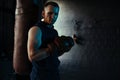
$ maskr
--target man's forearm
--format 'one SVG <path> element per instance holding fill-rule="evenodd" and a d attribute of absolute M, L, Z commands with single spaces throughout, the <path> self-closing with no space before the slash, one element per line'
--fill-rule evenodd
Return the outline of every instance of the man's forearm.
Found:
<path fill-rule="evenodd" d="M 38 61 L 46 58 L 50 55 L 49 50 L 48 48 L 44 48 L 33 52 L 34 55 L 31 57 L 32 61 Z"/>

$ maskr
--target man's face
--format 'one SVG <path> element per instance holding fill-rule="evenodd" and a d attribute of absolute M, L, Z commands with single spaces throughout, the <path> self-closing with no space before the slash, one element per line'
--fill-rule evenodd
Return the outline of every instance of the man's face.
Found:
<path fill-rule="evenodd" d="M 48 6 L 44 8 L 44 10 L 42 14 L 43 17 L 45 22 L 49 24 L 54 24 L 58 17 L 59 9 L 58 7 L 55 7 L 51 5 L 48 5 Z"/>

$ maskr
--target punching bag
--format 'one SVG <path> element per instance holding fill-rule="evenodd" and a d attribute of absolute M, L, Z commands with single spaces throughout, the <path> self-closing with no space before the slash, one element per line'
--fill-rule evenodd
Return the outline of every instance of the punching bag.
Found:
<path fill-rule="evenodd" d="M 38 19 L 39 7 L 33 3 L 33 0 L 17 0 L 16 3 L 15 21 L 14 32 L 14 49 L 13 53 L 14 51 L 13 56 L 13 67 L 16 73 L 24 75 L 27 74 L 29 74 L 31 71 L 32 64 L 30 62 L 28 58 L 27 47 L 27 39 L 28 31 L 30 28 L 31 27 L 36 23 Z"/>

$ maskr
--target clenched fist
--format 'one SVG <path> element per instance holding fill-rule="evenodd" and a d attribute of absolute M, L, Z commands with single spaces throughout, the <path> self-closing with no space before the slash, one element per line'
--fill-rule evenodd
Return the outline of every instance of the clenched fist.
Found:
<path fill-rule="evenodd" d="M 59 36 L 61 37 L 56 37 L 52 43 L 50 44 L 48 44 L 48 46 L 51 52 L 57 49 L 59 53 L 58 55 L 62 55 L 64 52 L 68 52 L 74 45 L 74 40 L 69 36 Z"/>

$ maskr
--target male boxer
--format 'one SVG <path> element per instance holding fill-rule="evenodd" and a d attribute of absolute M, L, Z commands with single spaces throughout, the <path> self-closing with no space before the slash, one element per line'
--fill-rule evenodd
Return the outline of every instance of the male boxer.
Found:
<path fill-rule="evenodd" d="M 73 47 L 74 43 L 73 39 L 71 37 L 67 36 L 58 36 L 58 32 L 55 30 L 53 25 L 56 21 L 58 17 L 59 11 L 59 5 L 55 2 L 47 2 L 44 6 L 44 8 L 42 12 L 42 18 L 43 16 L 42 22 L 40 19 L 37 24 L 30 28 L 29 32 L 28 33 L 28 44 L 27 42 L 28 57 L 32 64 L 33 65 L 32 70 L 30 77 L 31 77 L 31 80 L 60 80 L 59 74 L 59 70 L 58 69 L 60 61 L 59 61 L 58 57 L 64 53 L 67 52 Z"/>

